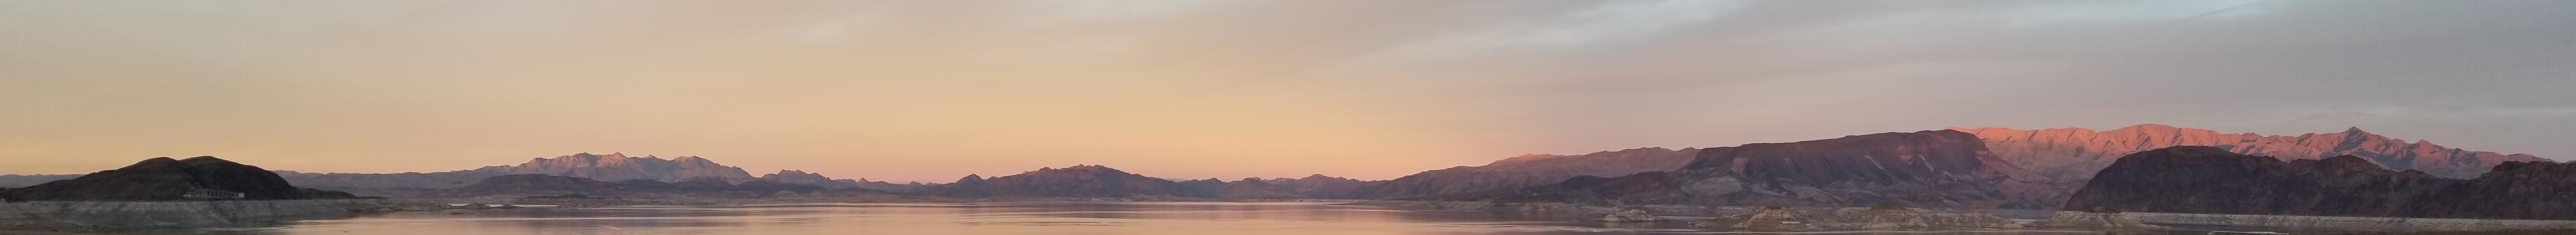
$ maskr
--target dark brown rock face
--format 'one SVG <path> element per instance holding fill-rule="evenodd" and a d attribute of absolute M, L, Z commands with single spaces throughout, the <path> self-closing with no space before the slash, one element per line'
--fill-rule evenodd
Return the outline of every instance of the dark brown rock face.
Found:
<path fill-rule="evenodd" d="M 1020 174 L 986 179 L 971 175 L 955 183 L 938 186 L 935 194 L 956 197 L 1097 197 L 1106 198 L 1129 197 L 1170 196 L 1188 197 L 1193 196 L 1205 197 L 1207 195 L 1192 195 L 1182 188 L 1178 182 L 1128 173 L 1103 166 L 1082 165 L 1064 168 L 1045 168 Z"/>
<path fill-rule="evenodd" d="M 2317 160 L 2293 160 L 2285 162 L 2275 158 L 2240 154 L 2216 147 L 2185 146 L 2146 151 L 2125 156 L 2098 174 L 2069 200 L 2066 209 L 2100 212 L 2136 212 L 2393 217 L 2524 219 L 2564 220 L 2576 218 L 2576 165 L 2548 162 L 2507 162 L 2474 179 L 2448 179 L 2413 170 L 2393 172 L 2358 156 L 2340 156 Z"/>
<path fill-rule="evenodd" d="M 242 194 L 240 199 L 251 200 L 337 199 L 357 198 L 346 193 L 297 188 L 273 173 L 255 166 L 241 164 L 209 156 L 201 156 L 180 160 L 165 158 L 153 158 L 122 168 L 94 173 L 71 179 L 51 182 L 7 191 L 6 195 L 0 195 L 11 201 L 157 201 L 198 200 L 182 196 L 200 190 L 217 190 Z"/>
<path fill-rule="evenodd" d="M 1674 171 L 1640 173 L 1613 178 L 1575 177 L 1556 184 L 1443 197 L 1438 199 L 1566 202 L 1600 204 L 1667 204 L 1745 206 L 1826 206 L 1849 207 L 1890 204 L 1924 207 L 1965 208 L 2053 208 L 2064 190 L 2036 179 L 2037 175 L 2007 164 L 1988 153 L 1980 140 L 1964 132 L 1943 130 L 1906 133 L 1885 133 L 1789 143 L 1767 143 L 1699 150 L 1695 160 Z"/>
<path fill-rule="evenodd" d="M 2357 128 L 2335 133 L 2315 133 L 2292 136 L 2277 136 L 2248 133 L 2224 134 L 2215 131 L 2150 124 L 2142 124 L 2107 131 L 2073 128 L 2018 130 L 2006 128 L 1950 128 L 1975 134 L 1987 142 L 1989 149 L 2005 160 L 2062 181 L 2079 182 L 2112 163 L 2119 157 L 2137 152 L 2175 146 L 2213 146 L 2235 153 L 2278 157 L 2285 160 L 2318 159 L 2335 156 L 2353 155 L 2399 170 L 2419 170 L 2437 176 L 2453 178 L 2475 177 L 2504 162 L 2549 161 L 2526 154 L 2506 154 L 2450 148 L 2420 140 L 2411 143 L 2363 131 Z"/>
<path fill-rule="evenodd" d="M 1581 155 L 1527 155 L 1500 160 L 1481 166 L 1463 166 L 1427 171 L 1394 179 L 1360 190 L 1358 198 L 1377 199 L 1416 198 L 1474 191 L 1523 187 L 1556 183 L 1572 177 L 1585 176 L 1611 177 L 1646 172 L 1674 170 L 1691 161 L 1699 149 L 1640 148 L 1627 150 L 1598 152 Z"/>

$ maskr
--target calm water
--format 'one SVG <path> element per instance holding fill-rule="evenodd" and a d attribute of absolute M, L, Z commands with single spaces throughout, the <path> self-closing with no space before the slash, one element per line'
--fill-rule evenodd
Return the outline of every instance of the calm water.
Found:
<path fill-rule="evenodd" d="M 224 233 L 276 234 L 755 234 L 1319 234 L 1346 235 L 1417 234 L 1731 234 L 1687 229 L 1687 222 L 1624 225 L 1577 221 L 1584 217 L 1480 212 L 1395 210 L 1371 206 L 1333 205 L 1325 203 L 1222 203 L 1154 202 L 1150 203 L 955 203 L 933 204 L 829 204 L 709 207 L 693 206 L 661 206 L 585 208 L 543 208 L 471 211 L 471 215 L 446 212 L 402 212 L 339 220 L 305 221 L 279 227 L 220 231 Z M 2060 231 L 1932 231 L 1924 232 L 1842 232 L 1829 234 L 2100 234 L 2092 232 Z"/>

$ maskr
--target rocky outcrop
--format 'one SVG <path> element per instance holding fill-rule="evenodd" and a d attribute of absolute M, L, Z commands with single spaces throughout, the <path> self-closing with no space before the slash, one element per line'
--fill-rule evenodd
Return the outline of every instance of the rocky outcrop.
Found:
<path fill-rule="evenodd" d="M 2239 154 L 2217 147 L 2185 146 L 2146 151 L 2125 156 L 2093 178 L 2069 200 L 2066 209 L 2095 212 L 2129 212 L 2427 218 L 2526 219 L 2535 220 L 2576 220 L 2576 164 L 2545 162 L 2507 162 L 2474 179 L 2453 179 L 2436 177 L 2420 171 L 2391 171 L 2358 156 L 2340 156 L 2317 160 L 2281 160 L 2277 158 Z"/>
<path fill-rule="evenodd" d="M 337 199 L 353 199 L 357 197 L 346 193 L 297 188 L 270 171 L 256 167 L 207 156 L 201 156 L 182 160 L 163 157 L 148 159 L 126 167 L 89 174 L 74 178 L 9 190 L 0 197 L 10 201 L 166 201 L 224 199 L 258 200 Z"/>
<path fill-rule="evenodd" d="M 462 187 L 488 177 L 519 174 L 540 174 L 588 178 L 606 181 L 620 181 L 632 179 L 644 179 L 673 182 L 696 178 L 714 177 L 732 183 L 739 183 L 758 179 L 740 168 L 719 164 L 705 158 L 695 156 L 664 159 L 656 156 L 628 157 L 620 153 L 601 155 L 585 153 L 548 158 L 534 158 L 525 163 L 508 166 L 491 166 L 468 170 L 443 172 L 378 174 L 362 173 L 309 173 L 286 171 L 278 172 L 290 181 L 300 184 L 341 188 L 411 188 L 444 189 Z"/>
<path fill-rule="evenodd" d="M 1558 202 L 1615 205 L 1697 205 L 1823 207 L 1853 207 L 1881 204 L 1944 208 L 2054 208 L 2065 190 L 2036 178 L 2042 178 L 2001 161 L 1984 150 L 1984 144 L 1968 133 L 1943 130 L 1906 133 L 1885 133 L 1789 143 L 1767 143 L 1699 150 L 1695 160 L 1675 171 L 1641 173 L 1612 178 L 1582 176 L 1547 185 L 1436 197 L 1447 200 L 1494 200 L 1506 202 Z"/>
<path fill-rule="evenodd" d="M 2209 130 L 2150 124 L 2142 124 L 2106 131 L 2077 128 L 2029 130 L 1990 127 L 1984 128 L 1950 128 L 1976 135 L 1988 143 L 1989 149 L 2005 160 L 2062 181 L 2079 182 L 2114 162 L 2118 157 L 2142 151 L 2177 146 L 2214 146 L 2234 153 L 2278 157 L 2284 160 L 2315 159 L 2346 155 L 2357 156 L 2396 170 L 2419 170 L 2435 176 L 2454 178 L 2475 177 L 2504 162 L 2550 161 L 2527 154 L 2507 154 L 2451 148 L 2420 140 L 2411 143 L 2352 128 L 2342 132 L 2279 136 L 2248 133 L 2227 134 Z"/>
<path fill-rule="evenodd" d="M 1373 199 L 1394 199 L 1417 198 L 1483 190 L 1523 187 L 1556 183 L 1577 176 L 1611 177 L 1646 172 L 1673 170 L 1692 160 L 1698 149 L 1641 148 L 1616 151 L 1608 151 L 1579 155 L 1555 155 L 1533 154 L 1499 160 L 1482 166 L 1463 166 L 1427 171 L 1386 181 L 1358 192 L 1358 198 Z"/>
<path fill-rule="evenodd" d="M 80 201 L 0 203 L 0 227 L 36 228 L 161 227 L 248 226 L 268 226 L 278 222 L 305 219 L 339 218 L 361 213 L 434 209 L 439 205 L 401 203 L 385 200 L 260 200 L 256 201 L 178 201 L 156 202 Z"/>

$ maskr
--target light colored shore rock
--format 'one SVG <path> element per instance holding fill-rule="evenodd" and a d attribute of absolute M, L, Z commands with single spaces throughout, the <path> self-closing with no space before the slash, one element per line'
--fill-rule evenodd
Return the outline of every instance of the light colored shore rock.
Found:
<path fill-rule="evenodd" d="M 1748 213 L 1696 221 L 1691 224 L 1694 228 L 1711 229 L 1773 231 L 1794 231 L 1812 229 L 1812 225 L 1808 224 L 1806 216 L 1783 208 L 1765 208 Z"/>
<path fill-rule="evenodd" d="M 1662 218 L 1648 213 L 1642 210 L 1632 209 L 1606 215 L 1600 220 L 1603 222 L 1622 223 L 1643 222 L 1651 222 L 1662 221 Z"/>
<path fill-rule="evenodd" d="M 1841 230 L 1891 230 L 1914 229 L 1971 228 L 1994 229 L 2015 229 L 2025 227 L 2009 219 L 1988 213 L 1942 211 L 1916 208 L 1847 208 L 1833 211 L 1831 215 L 1810 216 L 1809 221 L 1817 228 Z"/>
<path fill-rule="evenodd" d="M 2260 227 L 2373 231 L 2474 231 L 2576 229 L 2576 221 L 2475 219 L 2405 218 L 2310 216 L 2264 215 L 2185 214 L 2169 213 L 2122 213 L 2141 222 L 2159 224 Z"/>
<path fill-rule="evenodd" d="M 97 201 L 0 203 L 0 227 L 130 227 L 134 228 L 165 227 L 245 226 L 303 219 L 337 218 L 362 213 L 438 209 L 443 205 L 398 202 L 386 200 L 261 200 L 257 201 L 176 201 L 154 202 L 115 202 Z"/>
<path fill-rule="evenodd" d="M 2138 216 L 2138 213 L 2103 213 L 2072 211 L 2060 211 L 2048 219 L 2033 222 L 2031 227 L 2052 228 L 2114 229 L 2164 229 L 2167 227 L 2148 224 Z"/>

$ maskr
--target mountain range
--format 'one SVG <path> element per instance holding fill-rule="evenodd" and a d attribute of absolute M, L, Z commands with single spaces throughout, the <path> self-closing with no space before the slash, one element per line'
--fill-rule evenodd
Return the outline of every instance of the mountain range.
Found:
<path fill-rule="evenodd" d="M 1550 184 L 1438 196 L 1438 200 L 1493 200 L 1511 202 L 1557 202 L 1620 205 L 1822 206 L 1848 207 L 1890 204 L 1920 207 L 2054 209 L 2063 192 L 2036 174 L 2014 166 L 1991 154 L 1973 134 L 1949 130 L 1907 132 L 1896 132 L 1787 143 L 1762 143 L 1700 149 L 1690 162 L 1672 171 L 1645 172 L 1616 177 L 1580 176 Z"/>
<path fill-rule="evenodd" d="M 843 192 L 869 192 L 956 198 L 1136 198 L 1486 200 L 1510 202 L 1557 202 L 1615 205 L 1666 204 L 1705 205 L 1836 206 L 1901 205 L 1915 207 L 2048 209 L 2068 204 L 2071 195 L 2122 195 L 2105 193 L 2082 194 L 2104 183 L 2138 179 L 2136 175 L 2110 175 L 2124 156 L 2180 146 L 2200 146 L 2226 153 L 2264 156 L 2293 165 L 2321 162 L 2336 167 L 2364 166 L 2394 172 L 2389 180 L 2406 184 L 2479 185 L 2484 181 L 2462 179 L 2493 176 L 2498 169 L 2535 167 L 2523 162 L 2547 160 L 2528 155 L 2462 150 L 2420 141 L 2409 142 L 2358 130 L 2290 136 L 2227 134 L 2206 130 L 2148 124 L 2103 131 L 2075 128 L 2020 130 L 2004 128 L 1951 128 L 1940 130 L 1884 133 L 1785 143 L 1759 143 L 1725 147 L 1627 149 L 1575 155 L 1530 154 L 1477 165 L 1431 170 L 1379 182 L 1315 175 L 1300 178 L 1176 180 L 1152 177 L 1097 165 L 1047 168 L 999 177 L 968 175 L 952 183 L 895 183 L 833 177 L 787 169 L 754 177 L 745 170 L 698 157 L 665 158 L 585 153 L 529 160 L 525 163 L 446 172 L 378 174 L 276 172 L 276 176 L 299 185 L 339 190 L 384 189 L 358 192 L 412 196 L 466 192 L 476 194 L 618 192 L 757 189 L 798 192 L 806 187 Z M 0 187 L 16 186 L 7 183 L 56 181 L 72 175 L 0 176 Z M 2107 210 L 2136 209 L 2078 203 Z M 2284 170 L 2288 172 L 2344 172 L 2348 171 Z"/>
<path fill-rule="evenodd" d="M 1578 155 L 1559 155 L 1533 154 L 1503 159 L 1481 166 L 1461 166 L 1422 172 L 1393 179 L 1361 192 L 1360 198 L 1379 199 L 1396 199 L 1424 197 L 1500 188 L 1509 188 L 1556 183 L 1578 176 L 1619 176 L 1637 173 L 1679 169 L 1683 165 L 1692 161 L 1700 149 L 1688 148 L 1677 150 L 1661 148 L 1639 148 L 1615 151 L 1607 151 Z"/>
<path fill-rule="evenodd" d="M 2396 170 L 2419 170 L 2435 176 L 2450 178 L 2466 178 L 2475 177 L 2504 162 L 2551 161 L 2526 154 L 2503 154 L 2446 147 L 2422 140 L 2409 142 L 2351 128 L 2341 132 L 2304 134 L 2293 136 L 2263 135 L 2251 133 L 2223 134 L 2217 131 L 2150 124 L 2141 124 L 2105 131 L 2077 128 L 2018 130 L 2006 128 L 1949 128 L 1974 134 L 1986 141 L 1991 150 L 2006 160 L 2054 178 L 2077 183 L 2110 164 L 2120 156 L 2147 150 L 2178 146 L 2214 146 L 2234 153 L 2278 157 L 2285 160 L 2314 159 L 2345 155 L 2353 155 Z"/>
<path fill-rule="evenodd" d="M 522 164 L 503 166 L 489 166 L 475 169 L 443 172 L 375 174 L 371 173 L 306 173 L 280 170 L 279 174 L 291 181 L 319 187 L 352 188 L 410 188 L 443 189 L 460 187 L 494 176 L 525 174 L 539 174 L 578 177 L 604 181 L 617 181 L 640 179 L 674 182 L 703 178 L 719 179 L 731 183 L 740 183 L 758 179 L 741 168 L 723 165 L 705 158 L 693 156 L 664 159 L 656 156 L 630 157 L 617 153 L 601 155 L 586 152 L 551 158 L 534 158 Z"/>
<path fill-rule="evenodd" d="M 2224 148 L 2201 146 L 2182 146 L 2139 152 L 2122 157 L 2102 171 L 2068 201 L 2066 209 L 2099 212 L 2139 212 L 2433 218 L 2576 220 L 2576 164 L 2543 161 L 2502 163 L 2486 173 L 2470 179 L 2443 178 L 2418 170 L 2393 171 L 2364 157 L 2348 155 L 2316 159 L 2283 160 L 2279 158 L 2241 154 Z"/>

